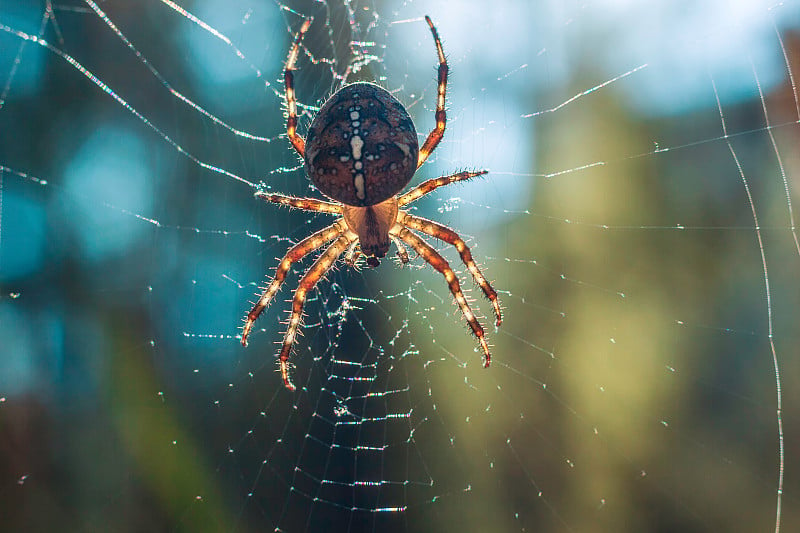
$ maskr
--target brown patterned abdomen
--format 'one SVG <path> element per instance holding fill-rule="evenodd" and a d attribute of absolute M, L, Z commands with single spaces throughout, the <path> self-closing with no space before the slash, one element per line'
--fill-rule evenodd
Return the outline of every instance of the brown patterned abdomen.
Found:
<path fill-rule="evenodd" d="M 419 149 L 416 131 L 413 122 L 401 103 L 388 92 L 375 84 L 359 82 L 346 86 L 329 98 L 314 118 L 306 137 L 305 158 L 307 175 L 323 194 L 347 205 L 364 207 L 377 204 L 399 193 L 410 181 L 416 171 Z"/>

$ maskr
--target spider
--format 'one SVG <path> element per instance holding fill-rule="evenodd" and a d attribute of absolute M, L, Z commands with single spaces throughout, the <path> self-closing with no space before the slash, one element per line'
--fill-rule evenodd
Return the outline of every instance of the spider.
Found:
<path fill-rule="evenodd" d="M 314 19 L 306 18 L 296 37 L 285 64 L 284 75 L 287 112 L 287 135 L 295 151 L 304 159 L 306 172 L 314 184 L 329 200 L 296 197 L 258 190 L 255 196 L 266 201 L 302 210 L 340 215 L 336 222 L 310 235 L 289 248 L 277 267 L 274 276 L 246 317 L 240 340 L 244 347 L 255 321 L 269 304 L 283 283 L 292 265 L 310 253 L 330 243 L 303 276 L 294 294 L 287 328 L 278 358 L 283 382 L 286 388 L 294 390 L 289 374 L 289 357 L 298 334 L 306 296 L 344 253 L 347 265 L 354 266 L 359 255 L 363 255 L 369 267 L 377 267 L 394 241 L 402 264 L 408 263 L 409 257 L 406 245 L 443 275 L 465 319 L 478 341 L 488 368 L 491 358 L 483 328 L 472 311 L 460 287 L 458 278 L 446 260 L 415 231 L 441 240 L 455 247 L 471 275 L 493 306 L 497 326 L 501 325 L 501 312 L 496 292 L 482 274 L 473 259 L 469 248 L 457 233 L 444 225 L 411 214 L 401 208 L 440 187 L 482 175 L 489 171 L 463 172 L 428 180 L 403 194 L 399 194 L 443 138 L 446 121 L 445 100 L 448 66 L 438 33 L 430 18 L 426 17 L 438 54 L 438 91 L 435 115 L 436 125 L 420 148 L 412 119 L 401 103 L 386 90 L 372 83 L 358 82 L 347 85 L 332 95 L 323 105 L 313 119 L 305 140 L 296 131 L 298 119 L 293 73 L 303 38 Z"/>

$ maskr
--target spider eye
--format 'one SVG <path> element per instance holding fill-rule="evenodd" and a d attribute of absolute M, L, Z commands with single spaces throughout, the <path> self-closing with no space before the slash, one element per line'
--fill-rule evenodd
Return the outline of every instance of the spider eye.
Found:
<path fill-rule="evenodd" d="M 367 257 L 366 261 L 368 265 L 369 266 L 373 268 L 374 268 L 380 265 L 380 261 L 377 257 L 373 256 L 369 256 L 371 257 Z"/>

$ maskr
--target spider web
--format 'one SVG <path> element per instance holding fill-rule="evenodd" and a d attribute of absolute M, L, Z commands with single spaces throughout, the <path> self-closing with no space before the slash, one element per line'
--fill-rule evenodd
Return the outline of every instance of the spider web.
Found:
<path fill-rule="evenodd" d="M 798 315 L 800 307 L 800 248 L 796 227 L 798 190 L 800 3 L 611 3 L 466 3 L 456 12 L 415 4 L 229 1 L 74 2 L 0 2 L 0 450 L 0 514 L 10 530 L 86 529 L 284 531 L 792 531 L 800 528 Z M 492 170 L 487 177 L 441 189 L 416 204 L 414 212 L 457 229 L 500 295 L 506 320 L 496 332 L 480 289 L 469 292 L 493 347 L 493 365 L 487 370 L 442 277 L 418 258 L 405 267 L 387 258 L 378 269 L 338 267 L 319 284 L 306 305 L 305 327 L 292 359 L 296 394 L 283 389 L 273 360 L 303 262 L 259 321 L 245 350 L 236 335 L 250 303 L 290 244 L 331 222 L 329 216 L 286 211 L 252 198 L 258 187 L 294 195 L 317 195 L 285 137 L 281 72 L 292 37 L 306 15 L 315 17 L 295 73 L 303 133 L 320 102 L 347 81 L 376 80 L 404 102 L 423 136 L 434 126 L 436 56 L 424 15 L 436 22 L 451 67 L 446 138 L 411 183 L 467 168 Z M 455 251 L 436 243 L 454 267 L 461 264 Z"/>

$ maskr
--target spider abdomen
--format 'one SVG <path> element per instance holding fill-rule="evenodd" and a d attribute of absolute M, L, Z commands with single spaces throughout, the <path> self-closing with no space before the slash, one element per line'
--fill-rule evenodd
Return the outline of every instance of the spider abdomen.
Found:
<path fill-rule="evenodd" d="M 361 207 L 375 205 L 388 199 L 400 192 L 410 181 L 416 171 L 419 153 L 417 134 L 411 118 L 400 102 L 384 89 L 372 83 L 357 82 L 346 86 L 328 99 L 314 118 L 307 134 L 304 158 L 308 176 L 323 194 L 344 204 Z"/>

